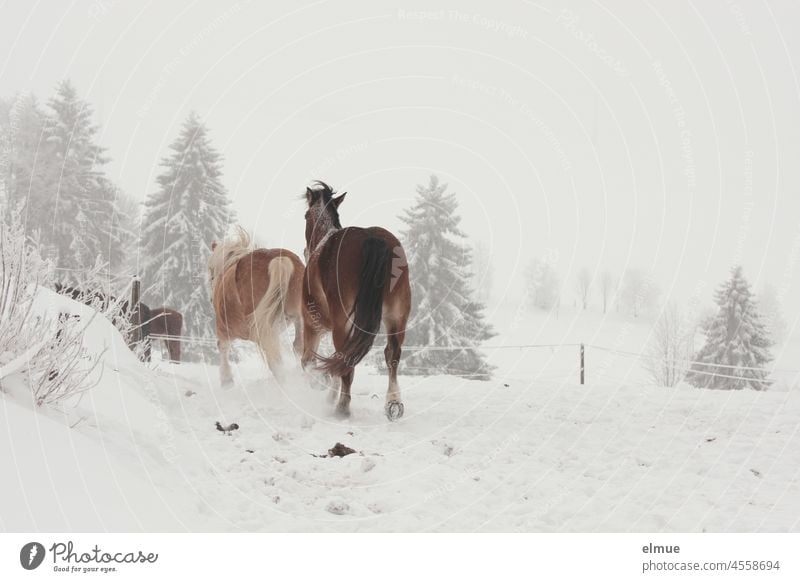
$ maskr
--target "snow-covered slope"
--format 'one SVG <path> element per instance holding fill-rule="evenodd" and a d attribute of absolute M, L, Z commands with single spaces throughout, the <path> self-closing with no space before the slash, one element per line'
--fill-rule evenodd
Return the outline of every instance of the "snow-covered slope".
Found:
<path fill-rule="evenodd" d="M 105 369 L 103 381 L 69 416 L 90 415 L 72 430 L 60 419 L 21 407 L 17 393 L 0 401 L 8 430 L 0 434 L 0 464 L 21 468 L 19 479 L 4 480 L 0 494 L 0 526 L 6 529 L 144 529 L 260 531 L 597 531 L 798 531 L 800 510 L 800 391 L 787 389 L 764 392 L 699 390 L 686 386 L 671 389 L 649 386 L 635 360 L 612 360 L 598 351 L 587 351 L 587 385 L 577 384 L 577 349 L 514 349 L 492 351 L 498 374 L 490 383 L 450 377 L 400 377 L 407 414 L 399 423 L 387 423 L 382 410 L 386 379 L 365 366 L 358 367 L 353 391 L 352 418 L 334 418 L 324 392 L 310 387 L 298 370 L 287 385 L 280 388 L 257 359 L 245 359 L 237 368 L 237 386 L 227 391 L 218 388 L 217 366 L 160 364 L 152 371 L 124 355 Z M 640 350 L 649 326 L 588 314 L 562 313 L 559 319 L 510 311 L 493 316 L 499 335 L 491 344 L 586 342 Z M 324 456 L 337 441 L 358 451 L 342 458 Z M 214 422 L 239 424 L 229 436 L 214 429 Z"/>
<path fill-rule="evenodd" d="M 172 411 L 177 401 L 170 392 L 168 377 L 141 365 L 111 323 L 88 307 L 41 288 L 36 303 L 38 313 L 56 315 L 61 312 L 79 315 L 86 324 L 83 342 L 89 353 L 103 353 L 103 365 L 97 368 L 98 383 L 90 390 L 63 401 L 58 408 L 35 408 L 22 375 L 5 379 L 0 394 L 0 417 L 3 421 L 0 431 L 0 466 L 10 468 L 0 490 L 0 526 L 7 530 L 79 531 L 182 530 L 195 526 L 202 520 L 192 496 L 187 496 L 181 466 L 173 461 L 179 455 L 184 465 L 202 464 L 201 458 L 192 444 L 177 436 Z"/>

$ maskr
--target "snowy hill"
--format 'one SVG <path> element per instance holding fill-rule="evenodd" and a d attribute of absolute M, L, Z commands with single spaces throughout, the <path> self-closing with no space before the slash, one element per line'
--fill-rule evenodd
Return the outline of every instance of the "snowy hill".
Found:
<path fill-rule="evenodd" d="M 37 530 L 354 531 L 797 531 L 800 493 L 797 421 L 800 416 L 800 391 L 719 391 L 648 386 L 637 361 L 587 350 L 587 385 L 578 384 L 576 347 L 486 350 L 498 370 L 493 381 L 483 382 L 466 378 L 401 376 L 406 415 L 399 423 L 388 423 L 382 413 L 386 379 L 366 366 L 358 368 L 353 389 L 353 416 L 345 421 L 334 417 L 322 391 L 309 387 L 298 370 L 286 387 L 279 387 L 258 359 L 246 358 L 236 368 L 237 386 L 230 390 L 219 389 L 216 365 L 160 364 L 150 371 L 122 350 L 109 349 L 102 382 L 63 416 L 25 406 L 19 385 L 0 396 L 7 432 L 0 440 L 0 462 L 17 470 L 20 477 L 5 481 L 0 499 L 0 526 L 7 530 Z M 639 352 L 650 327 L 609 316 L 564 310 L 559 317 L 510 309 L 491 316 L 499 335 L 491 345 L 589 343 Z M 101 344 L 117 332 L 97 319 L 86 336 Z M 337 441 L 357 451 L 342 458 L 326 455 Z M 239 424 L 229 436 L 215 429 L 214 422 Z"/>

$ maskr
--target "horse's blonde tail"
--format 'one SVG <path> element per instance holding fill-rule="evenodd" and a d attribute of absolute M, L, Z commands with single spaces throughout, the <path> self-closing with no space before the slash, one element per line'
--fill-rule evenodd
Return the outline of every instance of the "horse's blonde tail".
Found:
<path fill-rule="evenodd" d="M 264 358 L 272 371 L 276 374 L 281 362 L 280 343 L 279 337 L 284 321 L 285 304 L 290 281 L 294 271 L 294 265 L 288 257 L 278 257 L 270 261 L 268 267 L 269 283 L 266 291 L 254 310 L 251 323 L 251 337 L 259 347 Z"/>

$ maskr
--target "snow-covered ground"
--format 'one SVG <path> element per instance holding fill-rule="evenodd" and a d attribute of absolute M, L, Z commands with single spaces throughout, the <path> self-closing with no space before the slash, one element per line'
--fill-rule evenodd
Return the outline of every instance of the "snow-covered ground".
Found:
<path fill-rule="evenodd" d="M 386 379 L 366 365 L 356 370 L 351 419 L 333 417 L 325 393 L 308 385 L 298 370 L 286 387 L 279 387 L 259 361 L 247 357 L 237 368 L 237 386 L 227 391 L 218 387 L 217 366 L 196 364 L 141 366 L 104 322 L 94 322 L 87 336 L 109 338 L 102 383 L 61 412 L 32 409 L 18 379 L 5 383 L 0 398 L 0 462 L 5 474 L 0 486 L 0 528 L 11 531 L 155 531 L 800 531 L 800 391 L 789 376 L 769 391 L 717 391 L 649 386 L 638 361 L 587 347 L 587 385 L 578 384 L 578 348 L 490 349 L 497 376 L 488 382 L 449 377 L 400 376 L 407 416 L 390 424 L 382 413 Z M 489 342 L 492 346 L 582 342 L 638 352 L 646 340 L 648 325 L 566 309 L 557 318 L 508 308 L 492 315 L 499 335 Z M 341 458 L 321 456 L 338 441 L 358 452 Z M 791 368 L 798 345 L 780 351 L 779 366 Z M 214 429 L 215 421 L 240 425 L 229 436 Z"/>

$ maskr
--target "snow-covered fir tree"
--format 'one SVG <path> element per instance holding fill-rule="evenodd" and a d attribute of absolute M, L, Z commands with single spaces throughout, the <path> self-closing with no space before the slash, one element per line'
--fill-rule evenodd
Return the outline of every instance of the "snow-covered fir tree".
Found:
<path fill-rule="evenodd" d="M 108 190 L 102 168 L 107 161 L 104 149 L 96 143 L 97 126 L 92 122 L 92 108 L 87 102 L 79 98 L 72 84 L 65 80 L 57 86 L 56 94 L 48 102 L 49 112 L 44 131 L 47 145 L 57 167 L 56 181 L 42 193 L 45 202 L 44 207 L 37 212 L 36 220 L 44 225 L 43 238 L 56 249 L 58 266 L 68 269 L 80 270 L 90 268 L 99 255 L 108 261 L 107 251 L 110 246 L 117 246 L 113 238 L 102 231 L 109 226 L 104 222 L 112 213 L 113 201 L 107 198 Z"/>
<path fill-rule="evenodd" d="M 234 217 L 228 194 L 222 182 L 222 157 L 211 144 L 206 126 L 193 111 L 183 124 L 178 137 L 170 146 L 171 152 L 162 162 L 163 172 L 157 179 L 160 188 L 146 199 L 141 232 L 142 257 L 144 262 L 143 279 L 143 300 L 151 306 L 165 306 L 179 310 L 184 315 L 184 335 L 198 337 L 214 337 L 213 315 L 206 263 L 212 241 L 223 238 Z M 205 352 L 200 346 L 190 344 L 185 346 L 186 356 L 197 358 Z"/>
<path fill-rule="evenodd" d="M 0 179 L 5 200 L 9 206 L 16 209 L 25 206 L 23 221 L 30 227 L 37 229 L 41 224 L 38 218 L 52 211 L 52 196 L 48 199 L 47 194 L 56 180 L 56 165 L 46 141 L 44 132 L 46 115 L 36 98 L 31 93 L 23 93 L 4 103 L 0 109 L 0 153 L 2 160 L 0 167 Z"/>
<path fill-rule="evenodd" d="M 743 276 L 741 266 L 732 269 L 730 278 L 720 286 L 716 293 L 717 312 L 705 325 L 706 342 L 694 357 L 694 361 L 702 363 L 692 365 L 686 380 L 699 387 L 726 389 L 740 389 L 748 387 L 758 390 L 766 389 L 768 385 L 765 381 L 768 373 L 762 370 L 772 359 L 769 350 L 771 343 L 747 281 Z"/>
<path fill-rule="evenodd" d="M 418 186 L 416 200 L 400 219 L 408 226 L 402 233 L 403 244 L 408 257 L 414 303 L 405 341 L 409 345 L 435 347 L 461 346 L 450 350 L 430 350 L 408 351 L 404 356 L 405 372 L 412 374 L 457 374 L 489 379 L 492 369 L 479 350 L 480 343 L 495 335 L 483 315 L 484 306 L 474 296 L 471 287 L 471 252 L 459 227 L 458 204 L 455 194 L 446 193 L 447 185 L 440 183 L 436 176 L 431 176 L 428 186 Z"/>

